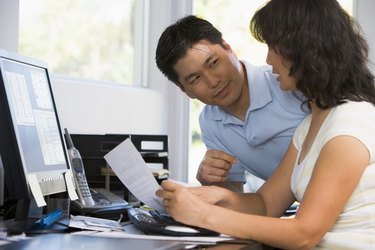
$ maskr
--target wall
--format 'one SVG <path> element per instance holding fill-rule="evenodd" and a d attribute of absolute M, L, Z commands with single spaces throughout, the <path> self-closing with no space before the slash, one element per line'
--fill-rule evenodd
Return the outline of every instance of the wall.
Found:
<path fill-rule="evenodd" d="M 189 98 L 174 84 L 168 81 L 161 73 L 158 69 L 155 62 L 155 53 L 158 40 L 161 34 L 167 26 L 174 22 L 179 18 L 188 14 L 192 13 L 192 0 L 162 0 L 154 1 L 150 0 L 150 18 L 149 46 L 148 69 L 148 83 L 150 88 L 160 90 L 165 96 L 165 106 L 168 111 L 167 119 L 169 140 L 169 162 L 171 174 L 171 178 L 181 181 L 187 181 L 188 165 L 188 159 L 190 140 L 189 115 Z"/>
<path fill-rule="evenodd" d="M 356 0 L 355 3 L 354 15 L 361 26 L 362 28 L 370 48 L 370 51 L 369 56 L 372 63 L 370 64 L 370 68 L 371 68 L 374 75 L 375 75 L 375 31 L 374 27 L 375 19 L 374 13 L 375 7 L 375 1 L 371 0 Z"/>
<path fill-rule="evenodd" d="M 141 134 L 167 134 L 167 126 L 166 122 L 167 112 L 164 112 L 163 100 L 165 96 L 159 91 L 150 89 L 116 85 L 87 82 L 81 80 L 67 79 L 56 77 L 52 77 L 52 82 L 55 95 L 55 99 L 61 125 L 68 128 L 71 133 L 94 134 L 103 134 L 107 133 L 118 134 L 124 133 Z"/>
<path fill-rule="evenodd" d="M 19 4 L 18 1 L 6 0 L 0 0 L 0 34 L 4 34 L 0 36 L 0 48 L 10 50 L 16 51 L 18 46 L 18 8 Z M 4 199 L 4 173 L 3 166 L 0 155 L 0 206 L 3 205 Z M 14 22 L 8 22 L 13 18 Z"/>
<path fill-rule="evenodd" d="M 13 51 L 18 51 L 18 37 L 19 15 L 18 11 L 19 7 L 19 0 L 0 0 L 0 34 L 2 34 L 0 37 L 0 48 Z"/>

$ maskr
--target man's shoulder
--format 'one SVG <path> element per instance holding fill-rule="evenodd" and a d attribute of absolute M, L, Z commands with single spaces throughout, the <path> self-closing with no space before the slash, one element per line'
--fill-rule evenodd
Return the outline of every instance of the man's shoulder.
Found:
<path fill-rule="evenodd" d="M 273 75 L 272 70 L 272 66 L 268 65 L 255 65 L 247 61 L 241 60 L 241 61 L 245 67 L 247 72 L 247 74 L 260 74 Z"/>
<path fill-rule="evenodd" d="M 302 93 L 298 91 L 285 91 L 280 88 L 280 84 L 275 75 L 272 71 L 272 67 L 269 65 L 253 65 L 245 61 L 242 61 L 246 68 L 249 82 L 252 86 L 251 89 L 256 92 L 260 92 L 260 94 L 264 94 L 265 92 L 269 93 L 272 99 L 272 105 L 278 105 L 282 106 L 285 110 L 298 113 L 305 114 L 306 112 L 300 109 L 302 105 L 306 99 Z"/>
<path fill-rule="evenodd" d="M 272 98 L 278 105 L 282 106 L 287 110 L 291 111 L 293 110 L 298 112 L 296 113 L 300 113 L 305 114 L 309 113 L 307 106 L 306 97 L 299 91 L 283 90 L 280 88 L 280 84 L 277 80 L 275 84 L 268 84 L 272 97 Z"/>
<path fill-rule="evenodd" d="M 241 62 L 245 65 L 247 77 L 249 85 L 252 85 L 252 89 L 256 88 L 259 89 L 263 89 L 266 85 L 269 88 L 279 87 L 279 83 L 275 75 L 272 71 L 272 67 L 269 65 L 254 65 L 245 61 Z M 278 90 L 282 91 L 281 89 Z"/>
<path fill-rule="evenodd" d="M 228 114 L 219 107 L 215 105 L 205 105 L 200 114 L 199 118 L 199 122 L 202 133 L 204 132 L 202 131 L 210 131 L 210 133 L 214 133 L 214 131 L 220 131 L 221 129 L 221 124 L 223 124 L 223 121 L 227 119 L 228 118 Z"/>
<path fill-rule="evenodd" d="M 211 105 L 205 104 L 200 114 L 200 119 L 202 119 L 206 121 L 209 120 L 213 119 L 214 117 L 218 115 L 219 109 L 219 107 L 214 105 Z"/>

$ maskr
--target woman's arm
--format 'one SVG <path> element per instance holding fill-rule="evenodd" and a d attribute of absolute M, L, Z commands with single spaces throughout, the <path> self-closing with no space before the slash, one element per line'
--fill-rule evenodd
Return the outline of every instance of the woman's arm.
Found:
<path fill-rule="evenodd" d="M 188 224 L 200 223 L 197 220 L 191 221 L 194 213 L 202 213 L 206 205 L 210 204 L 219 206 L 240 212 L 261 215 L 275 216 L 277 217 L 284 213 L 287 208 L 295 201 L 294 197 L 290 189 L 290 180 L 297 152 L 292 142 L 287 152 L 277 169 L 272 176 L 260 189 L 257 193 L 239 193 L 230 191 L 226 189 L 215 186 L 208 186 L 196 188 L 185 188 L 171 181 L 165 181 L 161 184 L 163 189 L 158 191 L 157 195 L 168 200 L 168 207 L 165 208 L 175 219 Z"/>
<path fill-rule="evenodd" d="M 281 216 L 290 206 L 295 200 L 290 188 L 290 181 L 293 169 L 297 154 L 297 151 L 292 142 L 285 155 L 277 168 L 272 175 L 262 186 L 256 193 L 237 193 L 220 191 L 221 197 L 215 199 L 220 200 L 217 204 L 223 207 L 233 210 L 246 213 L 276 217 Z M 206 194 L 207 198 L 211 197 L 215 197 L 215 192 L 210 192 L 212 193 Z"/>
<path fill-rule="evenodd" d="M 297 248 L 311 248 L 317 244 L 328 230 L 332 227 L 355 189 L 369 161 L 369 153 L 367 149 L 360 141 L 353 137 L 349 136 L 339 136 L 330 140 L 324 147 L 319 156 L 303 199 L 295 217 L 291 219 L 282 219 L 251 215 L 232 211 L 212 205 L 207 209 L 204 222 L 200 225 L 216 231 L 240 238 L 252 239 L 263 243 L 288 249 Z M 276 189 L 267 189 L 266 198 L 275 197 L 267 193 L 277 193 Z M 273 209 L 268 214 L 276 213 Z"/>
<path fill-rule="evenodd" d="M 184 187 L 180 187 L 169 190 L 164 190 L 163 197 L 170 200 L 167 210 L 174 218 L 184 223 L 206 228 L 236 237 L 255 240 L 270 245 L 288 249 L 297 248 L 311 248 L 317 244 L 328 230 L 332 227 L 356 187 L 369 160 L 369 152 L 361 142 L 351 136 L 341 136 L 333 138 L 324 146 L 317 161 L 309 184 L 295 218 L 285 219 L 267 217 L 270 216 L 278 216 L 291 202 L 290 187 L 286 188 L 290 183 L 291 170 L 287 167 L 295 158 L 294 147 L 290 148 L 280 167 L 265 185 L 259 190 L 258 194 L 264 207 L 253 206 L 255 199 L 249 196 L 242 200 L 238 194 L 222 197 L 226 203 L 225 207 L 210 204 Z M 258 212 L 266 212 L 267 216 L 252 215 L 237 211 Z M 238 211 L 231 210 L 226 208 L 234 208 Z M 287 179 L 283 174 L 288 175 Z"/>

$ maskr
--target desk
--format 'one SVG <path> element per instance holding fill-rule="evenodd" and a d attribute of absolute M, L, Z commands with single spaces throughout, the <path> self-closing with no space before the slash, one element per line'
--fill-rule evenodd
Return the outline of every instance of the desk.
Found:
<path fill-rule="evenodd" d="M 16 250 L 23 249 L 29 249 L 46 250 L 55 249 L 53 250 L 80 249 L 100 250 L 107 249 L 127 249 L 134 250 L 132 249 L 147 250 L 162 250 L 199 249 L 222 250 L 267 250 L 273 248 L 268 248 L 258 243 L 253 243 L 245 245 L 243 244 L 225 244 L 209 245 L 193 246 L 180 242 L 156 240 L 145 240 L 129 239 L 113 238 L 82 235 L 60 234 L 49 234 L 45 235 L 37 236 L 24 240 L 0 246 L 0 249 L 12 249 Z"/>
<path fill-rule="evenodd" d="M 214 244 L 217 240 L 209 242 L 205 240 L 204 242 L 196 241 L 195 237 L 190 237 L 194 240 L 182 237 L 175 237 L 150 235 L 146 236 L 131 223 L 127 223 L 123 226 L 127 233 L 127 236 L 120 232 L 107 232 L 85 231 L 73 231 L 69 233 L 60 233 L 40 234 L 3 245 L 0 245 L 0 249 L 27 249 L 48 250 L 52 249 L 56 250 L 61 249 L 88 249 L 92 250 L 101 249 L 129 249 L 150 250 L 188 249 L 233 250 L 239 249 L 244 250 L 270 250 L 274 248 L 263 245 L 259 243 L 248 241 L 227 241 Z M 0 228 L 4 225 L 4 221 L 0 221 Z"/>
<path fill-rule="evenodd" d="M 106 249 L 125 249 L 154 250 L 184 249 L 184 245 L 179 242 L 173 242 L 150 240 L 143 241 L 134 239 L 129 239 L 111 238 L 80 235 L 60 234 L 49 234 L 45 235 L 42 235 L 0 246 L 0 249 L 33 249 L 38 250 L 79 249 L 101 250 Z"/>

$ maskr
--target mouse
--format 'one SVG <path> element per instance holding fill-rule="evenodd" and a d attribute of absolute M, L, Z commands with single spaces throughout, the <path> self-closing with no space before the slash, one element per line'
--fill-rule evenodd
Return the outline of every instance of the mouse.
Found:
<path fill-rule="evenodd" d="M 179 232 L 190 233 L 197 233 L 201 232 L 193 228 L 185 226 L 172 225 L 168 225 L 164 227 L 166 228 L 164 229 L 171 231 Z"/>

